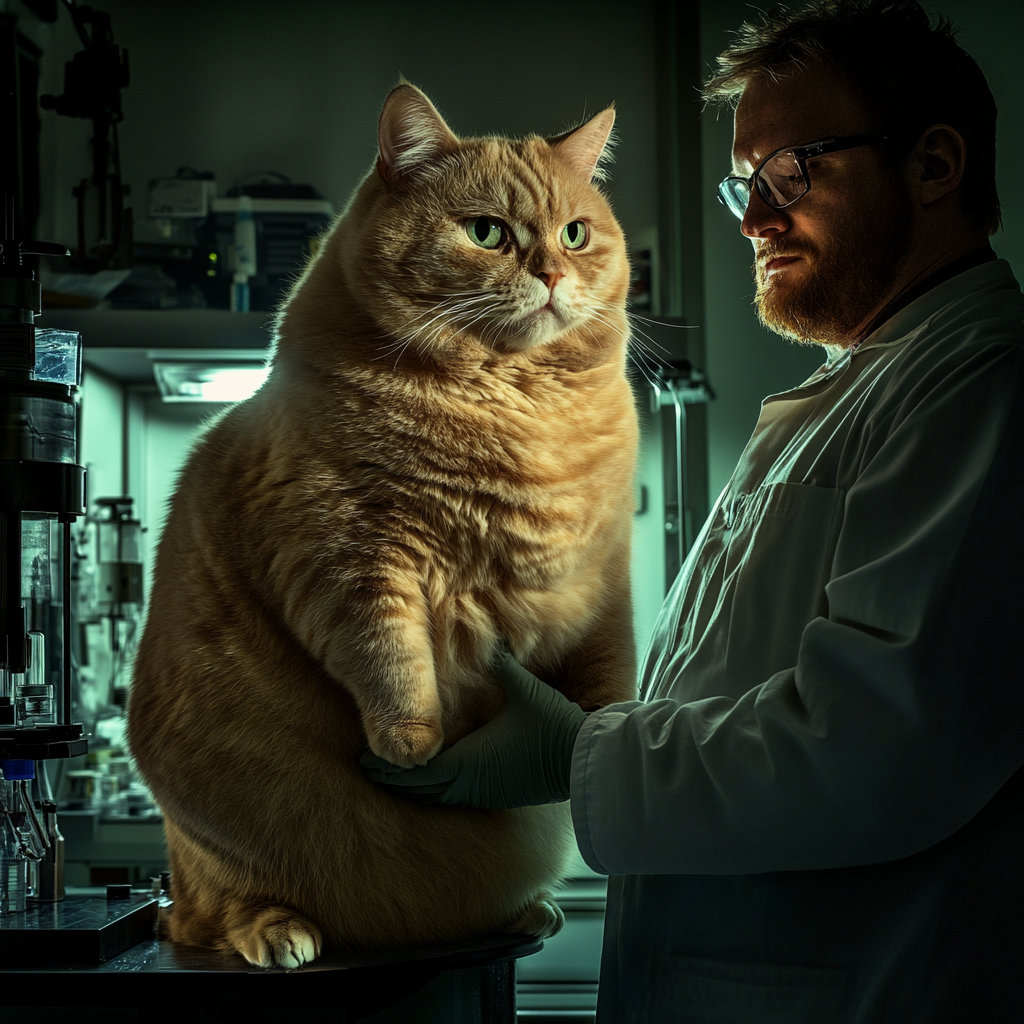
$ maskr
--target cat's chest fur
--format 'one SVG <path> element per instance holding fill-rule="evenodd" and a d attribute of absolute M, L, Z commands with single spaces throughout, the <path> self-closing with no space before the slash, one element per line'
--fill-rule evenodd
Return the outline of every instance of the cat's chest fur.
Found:
<path fill-rule="evenodd" d="M 319 577 L 326 587 L 366 560 L 406 558 L 420 583 L 437 638 L 473 633 L 486 647 L 497 629 L 507 636 L 521 633 L 525 648 L 557 648 L 592 618 L 596 596 L 607 590 L 607 577 L 623 567 L 608 564 L 628 547 L 636 434 L 630 387 L 620 375 L 610 371 L 573 390 L 544 382 L 532 392 L 500 386 L 427 391 L 395 388 L 374 393 L 358 386 L 314 401 L 296 402 L 287 387 L 269 389 L 218 423 L 207 445 L 206 480 L 225 496 L 252 571 L 252 584 L 276 605 L 276 567 L 297 540 L 303 540 L 305 565 L 297 561 L 293 570 Z"/>
<path fill-rule="evenodd" d="M 405 544 L 423 561 L 424 573 L 440 574 L 456 589 L 474 588 L 498 578 L 537 588 L 555 586 L 577 568 L 581 553 L 589 549 L 595 537 L 628 514 L 637 439 L 631 392 L 624 378 L 610 367 L 573 387 L 546 379 L 524 391 L 498 379 L 422 387 L 350 388 L 333 412 L 318 418 L 319 430 L 298 431 L 294 403 L 285 402 L 290 419 L 250 417 L 250 425 L 261 424 L 268 468 L 285 465 L 296 475 L 282 498 L 293 503 L 293 513 L 328 522 L 332 529 L 366 544 Z M 304 451 L 296 451 L 296 440 L 305 434 Z"/>

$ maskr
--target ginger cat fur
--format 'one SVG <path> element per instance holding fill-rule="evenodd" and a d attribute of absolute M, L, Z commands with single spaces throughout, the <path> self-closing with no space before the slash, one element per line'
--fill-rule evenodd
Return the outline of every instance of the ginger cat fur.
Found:
<path fill-rule="evenodd" d="M 279 314 L 270 377 L 253 397 L 228 409 L 203 433 L 183 471 L 158 549 L 148 618 L 135 665 L 128 720 L 132 754 L 164 813 L 174 897 L 164 934 L 183 943 L 240 951 L 253 965 L 295 967 L 331 950 L 402 948 L 463 941 L 494 933 L 554 934 L 563 919 L 548 893 L 563 873 L 574 842 L 567 804 L 499 811 L 420 805 L 368 781 L 357 760 L 366 749 L 403 766 L 419 764 L 494 716 L 505 701 L 487 666 L 502 637 L 520 662 L 587 709 L 634 697 L 635 663 L 629 581 L 637 423 L 626 375 L 628 267 L 622 231 L 595 183 L 615 117 L 611 107 L 557 139 L 456 138 L 424 94 L 404 81 L 388 97 L 379 120 L 379 160 L 321 245 Z"/>

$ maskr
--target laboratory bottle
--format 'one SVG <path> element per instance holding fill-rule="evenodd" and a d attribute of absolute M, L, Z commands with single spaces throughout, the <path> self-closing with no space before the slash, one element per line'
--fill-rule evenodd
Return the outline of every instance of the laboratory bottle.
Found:
<path fill-rule="evenodd" d="M 0 788 L 3 792 L 3 808 L 0 812 L 0 875 L 0 918 L 26 910 L 27 886 L 27 861 L 20 840 L 20 832 L 25 813 L 13 811 L 13 786 L 8 782 L 1 782 Z"/>
<path fill-rule="evenodd" d="M 18 788 L 34 777 L 34 765 L 32 761 L 17 759 L 0 760 L 0 843 L 0 917 L 25 911 L 28 892 L 28 860 L 26 840 L 22 833 L 27 830 L 26 812 L 21 805 Z"/>

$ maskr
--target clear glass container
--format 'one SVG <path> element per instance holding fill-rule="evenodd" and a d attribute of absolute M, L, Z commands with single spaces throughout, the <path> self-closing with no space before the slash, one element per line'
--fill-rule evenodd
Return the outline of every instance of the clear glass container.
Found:
<path fill-rule="evenodd" d="M 10 699 L 15 707 L 16 725 L 54 725 L 63 721 L 64 630 L 62 584 L 63 548 L 61 534 L 63 528 L 54 515 L 23 513 L 21 525 L 21 599 L 27 636 L 25 672 L 11 671 L 5 664 L 0 669 L 0 696 Z"/>
<path fill-rule="evenodd" d="M 12 855 L 8 855 L 7 840 L 10 830 L 5 824 L 4 830 L 6 834 L 3 852 L 0 856 L 0 918 L 26 910 L 28 884 L 27 871 L 28 864 L 26 858 L 18 851 L 14 840 L 10 839 L 13 849 Z"/>
<path fill-rule="evenodd" d="M 124 563 L 142 564 L 141 541 L 141 522 L 127 518 L 118 518 L 98 521 L 99 537 L 99 560 L 101 564 Z"/>
<path fill-rule="evenodd" d="M 36 380 L 69 385 L 76 387 L 81 384 L 82 364 L 82 347 L 80 334 L 76 332 L 45 328 L 37 328 L 35 337 L 36 353 L 36 361 L 33 376 Z"/>
<path fill-rule="evenodd" d="M 15 696 L 18 718 L 21 725 L 36 724 L 56 724 L 55 714 L 54 687 L 47 681 L 44 635 L 37 631 L 29 631 L 29 640 L 27 672 L 24 677 L 25 681 L 16 685 Z"/>
<path fill-rule="evenodd" d="M 0 919 L 9 915 L 25 911 L 28 892 L 28 878 L 27 859 L 21 847 L 19 840 L 25 814 L 16 810 L 17 800 L 14 782 L 6 780 L 0 770 Z"/>

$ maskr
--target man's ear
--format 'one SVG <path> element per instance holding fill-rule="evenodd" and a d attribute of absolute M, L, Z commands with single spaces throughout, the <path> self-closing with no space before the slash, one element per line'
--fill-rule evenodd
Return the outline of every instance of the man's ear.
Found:
<path fill-rule="evenodd" d="M 962 137 L 956 129 L 946 124 L 939 124 L 931 127 L 921 135 L 914 152 L 913 163 L 916 187 L 921 205 L 929 205 L 956 189 L 963 176 L 966 160 L 966 146 Z"/>

